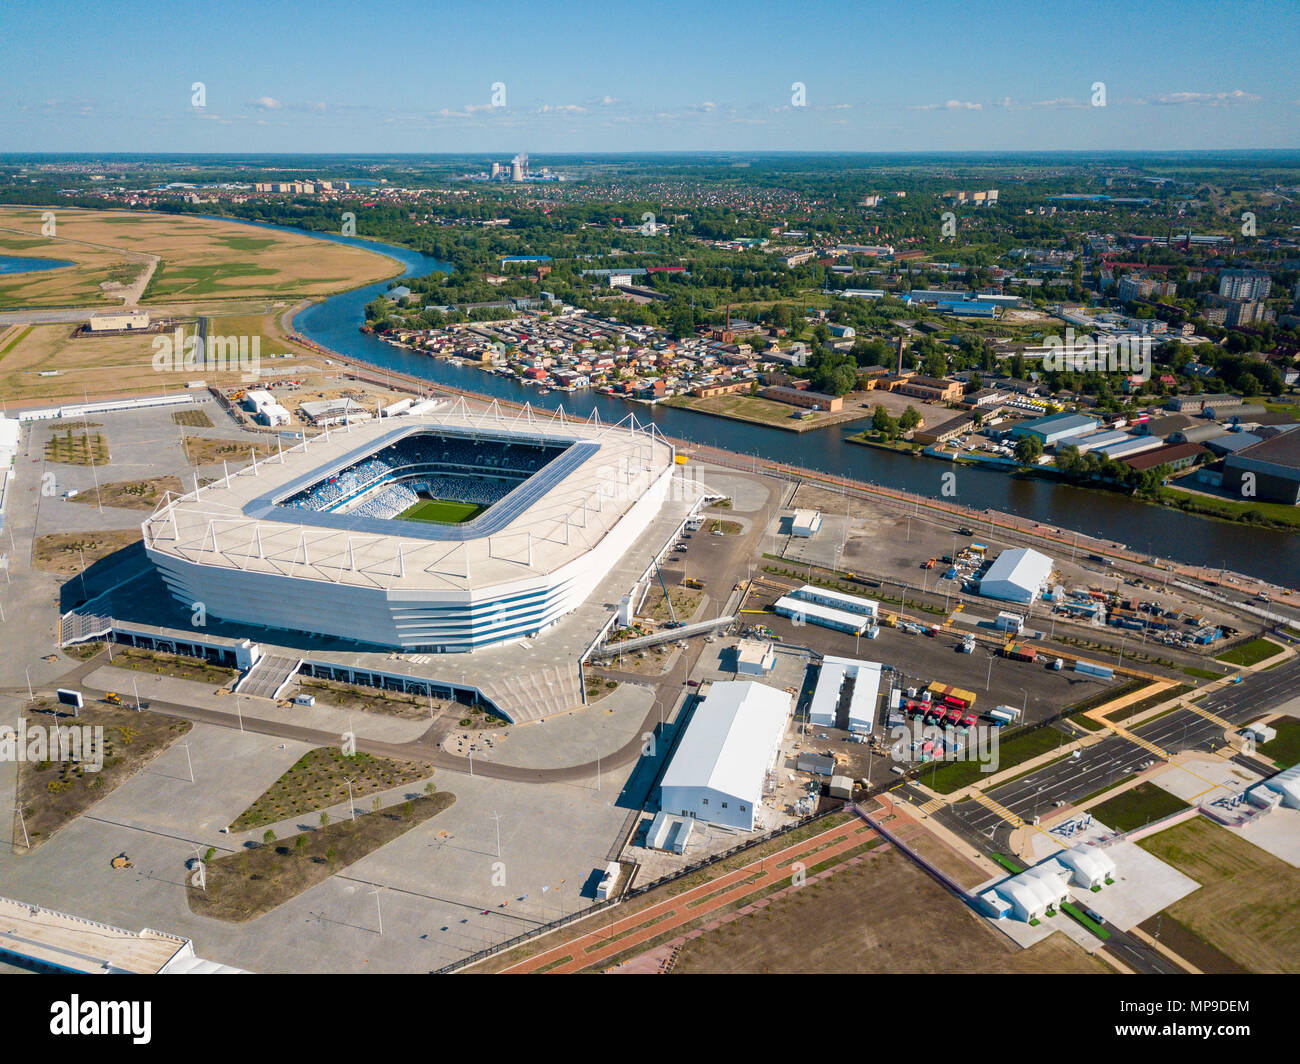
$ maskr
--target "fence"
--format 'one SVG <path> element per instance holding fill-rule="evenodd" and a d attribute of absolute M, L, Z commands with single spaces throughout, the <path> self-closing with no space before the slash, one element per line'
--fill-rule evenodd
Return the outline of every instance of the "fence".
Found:
<path fill-rule="evenodd" d="M 507 940 L 494 944 L 447 965 L 431 974 L 450 974 L 478 963 L 498 953 L 509 951 L 519 945 L 573 923 L 587 918 L 706 868 L 829 816 L 842 812 L 845 805 L 840 805 L 747 840 L 725 851 L 710 855 L 680 869 L 634 888 L 630 888 L 619 896 L 603 902 L 599 901 L 584 909 L 531 929 Z"/>

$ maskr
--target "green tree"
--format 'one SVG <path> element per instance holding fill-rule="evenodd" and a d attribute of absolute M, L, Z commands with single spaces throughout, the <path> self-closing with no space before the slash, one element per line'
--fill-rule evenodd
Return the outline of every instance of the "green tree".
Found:
<path fill-rule="evenodd" d="M 1043 442 L 1036 436 L 1027 435 L 1020 438 L 1015 447 L 1015 454 L 1018 460 L 1025 466 L 1034 465 L 1043 452 Z"/>
<path fill-rule="evenodd" d="M 922 420 L 921 415 L 909 404 L 903 413 L 900 417 L 898 423 L 901 430 L 905 432 L 911 431 L 919 425 Z"/>

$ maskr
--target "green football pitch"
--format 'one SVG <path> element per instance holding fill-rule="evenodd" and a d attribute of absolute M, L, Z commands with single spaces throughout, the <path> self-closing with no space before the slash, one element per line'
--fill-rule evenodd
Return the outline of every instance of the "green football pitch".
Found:
<path fill-rule="evenodd" d="M 454 524 L 462 523 L 471 519 L 483 510 L 482 505 L 453 501 L 424 499 L 416 503 L 397 516 L 398 519 Z"/>

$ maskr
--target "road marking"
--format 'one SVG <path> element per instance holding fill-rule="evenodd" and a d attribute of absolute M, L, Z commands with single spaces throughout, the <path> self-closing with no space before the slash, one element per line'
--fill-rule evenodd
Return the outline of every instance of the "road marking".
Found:
<path fill-rule="evenodd" d="M 1026 826 L 1026 822 L 1013 812 L 993 799 L 976 790 L 973 795 L 976 801 L 994 813 L 1000 818 L 1014 827 L 1019 828 Z"/>
<path fill-rule="evenodd" d="M 932 815 L 945 808 L 947 803 L 940 799 L 936 798 L 928 801 L 919 807 L 921 812 L 927 815 Z"/>
<path fill-rule="evenodd" d="M 1189 710 L 1198 715 L 1227 730 L 1233 726 L 1230 723 L 1222 718 L 1202 708 L 1190 703 L 1185 703 L 1181 707 Z"/>
<path fill-rule="evenodd" d="M 1171 755 L 1160 747 L 1153 743 L 1111 722 L 1110 727 L 1119 736 L 1132 742 L 1165 761 L 1171 760 Z"/>

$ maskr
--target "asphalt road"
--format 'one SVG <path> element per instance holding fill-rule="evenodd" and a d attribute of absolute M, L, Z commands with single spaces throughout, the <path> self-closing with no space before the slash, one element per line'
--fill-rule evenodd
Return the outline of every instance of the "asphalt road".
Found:
<path fill-rule="evenodd" d="M 1111 736 L 1068 759 L 1048 765 L 1034 773 L 991 790 L 986 794 L 1026 821 L 1052 810 L 1057 802 L 1071 803 L 1085 798 L 1158 760 L 1153 753 L 1121 736 Z M 1300 657 L 1272 669 L 1246 675 L 1244 679 L 1209 696 L 1197 706 L 1234 725 L 1246 723 L 1300 693 Z M 1176 710 L 1132 729 L 1134 734 L 1173 754 L 1190 749 L 1211 750 L 1223 746 L 1223 727 L 1191 710 Z M 998 815 L 975 802 L 966 802 L 943 811 L 944 821 L 975 842 L 985 845 L 1004 841 L 1011 828 Z M 1249 759 L 1243 763 L 1257 771 L 1272 772 L 1271 767 Z"/>

